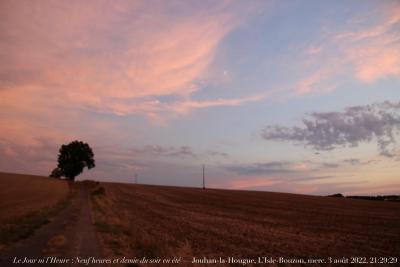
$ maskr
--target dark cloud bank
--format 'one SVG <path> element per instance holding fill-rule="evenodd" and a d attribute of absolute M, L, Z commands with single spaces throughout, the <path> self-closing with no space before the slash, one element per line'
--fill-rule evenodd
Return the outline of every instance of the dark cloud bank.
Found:
<path fill-rule="evenodd" d="M 358 159 L 352 158 L 330 163 L 328 162 L 319 162 L 307 160 L 303 161 L 277 161 L 265 162 L 261 163 L 237 164 L 224 165 L 223 168 L 228 171 L 232 172 L 239 175 L 264 175 L 262 176 L 280 175 L 284 176 L 286 175 L 304 173 L 309 173 L 317 171 L 331 169 L 335 169 L 340 167 L 344 165 L 349 165 L 353 166 L 360 165 L 366 165 L 371 163 L 374 161 L 369 161 L 365 162 Z M 297 167 L 300 165 L 306 165 L 308 168 L 302 169 Z"/>
<path fill-rule="evenodd" d="M 346 108 L 343 112 L 314 112 L 302 120 L 302 126 L 298 126 L 288 127 L 276 125 L 268 126 L 261 130 L 261 137 L 266 140 L 279 141 L 293 141 L 302 143 L 316 150 L 331 150 L 340 147 L 356 147 L 363 142 L 376 142 L 380 154 L 384 156 L 391 157 L 396 156 L 396 135 L 400 130 L 400 102 L 392 102 L 386 101 L 363 106 L 355 106 Z"/>

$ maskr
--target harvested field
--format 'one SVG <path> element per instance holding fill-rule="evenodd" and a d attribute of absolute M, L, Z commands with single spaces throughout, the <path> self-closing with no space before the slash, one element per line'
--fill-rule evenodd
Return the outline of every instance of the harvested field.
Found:
<path fill-rule="evenodd" d="M 261 256 L 310 257 L 377 256 L 397 256 L 400 249 L 400 203 L 365 201 L 278 193 L 222 190 L 206 190 L 187 188 L 101 183 L 92 196 L 95 223 L 107 255 L 112 256 L 152 257 L 183 256 L 189 261 L 194 257 L 257 257 Z"/>
<path fill-rule="evenodd" d="M 40 176 L 16 174 L 4 173 L 0 173 L 0 222 L 12 218 L 23 216 L 27 214 L 41 210 L 48 207 L 52 207 L 67 197 L 69 190 L 68 182 L 62 180 Z"/>

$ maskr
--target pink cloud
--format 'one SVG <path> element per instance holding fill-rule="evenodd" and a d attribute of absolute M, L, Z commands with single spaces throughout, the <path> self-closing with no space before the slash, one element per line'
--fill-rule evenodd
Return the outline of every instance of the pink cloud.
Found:
<path fill-rule="evenodd" d="M 314 72 L 300 80 L 299 80 L 295 86 L 295 91 L 297 95 L 303 95 L 311 93 L 324 93 L 332 91 L 335 89 L 335 85 L 329 83 L 329 79 L 334 72 L 335 74 L 335 69 L 326 68 L 324 69 L 318 70 Z"/>
<path fill-rule="evenodd" d="M 156 112 L 185 113 L 192 108 L 203 108 L 220 105 L 234 105 L 230 99 L 207 101 L 203 103 L 189 99 L 192 93 L 199 90 L 196 81 L 201 78 L 213 59 L 216 49 L 223 38 L 233 29 L 244 21 L 245 16 L 237 16 L 234 3 L 223 1 L 216 4 L 206 3 L 200 6 L 182 2 L 159 2 L 155 5 L 145 1 L 100 1 L 92 2 L 72 1 L 68 3 L 47 1 L 2 1 L 0 36 L 6 41 L 0 44 L 0 55 L 4 60 L 0 67 L 0 73 L 4 73 L 8 80 L 0 81 L 0 91 L 7 90 L 22 102 L 27 98 L 49 94 L 58 96 L 52 100 L 59 105 L 74 105 L 103 112 L 109 112 L 121 115 L 136 113 L 142 113 L 154 118 Z M 160 96 L 175 96 L 182 102 L 175 105 L 158 104 L 153 98 Z M 165 11 L 172 7 L 175 11 L 171 13 Z"/>
<path fill-rule="evenodd" d="M 349 64 L 353 65 L 354 76 L 360 81 L 366 83 L 371 83 L 383 78 L 391 76 L 400 76 L 400 46 L 398 45 L 399 33 L 394 30 L 400 22 L 400 4 L 393 7 L 384 9 L 381 14 L 382 18 L 378 25 L 373 25 L 368 28 L 363 29 L 359 31 L 351 32 L 342 34 L 342 37 L 337 36 L 339 44 L 343 42 L 345 59 Z"/>
<path fill-rule="evenodd" d="M 143 100 L 139 102 L 132 103 L 120 102 L 114 102 L 108 103 L 108 110 L 107 106 L 103 105 L 104 102 L 98 99 L 91 102 L 90 107 L 95 110 L 108 112 L 122 116 L 132 114 L 143 114 L 150 118 L 152 122 L 164 124 L 169 118 L 186 114 L 195 109 L 203 109 L 213 107 L 218 107 L 239 106 L 251 102 L 259 101 L 266 98 L 266 93 L 261 95 L 246 96 L 241 98 L 220 99 L 199 101 L 192 100 L 188 98 L 181 99 L 172 103 L 163 103 L 157 100 Z"/>
<path fill-rule="evenodd" d="M 355 68 L 355 74 L 356 78 L 363 82 L 367 83 L 371 83 L 379 79 L 391 76 L 400 76 L 400 49 L 379 47 L 366 47 L 364 48 L 360 48 L 351 52 L 350 53 L 349 57 L 353 60 Z"/>
<path fill-rule="evenodd" d="M 323 51 L 323 47 L 319 45 L 320 46 L 313 46 L 309 47 L 306 51 L 308 54 L 313 55 L 317 54 Z"/>
<path fill-rule="evenodd" d="M 76 139 L 84 138 L 89 144 L 105 145 L 131 140 L 135 137 L 135 131 L 121 131 L 121 125 L 105 116 L 97 116 L 105 113 L 121 115 L 137 114 L 146 116 L 155 122 L 164 123 L 170 118 L 187 114 L 192 110 L 221 106 L 236 106 L 263 99 L 262 95 L 214 99 L 201 101 L 193 99 L 192 94 L 201 89 L 198 82 L 213 60 L 218 47 L 227 34 L 240 25 L 253 13 L 252 8 L 243 7 L 238 14 L 238 5 L 230 1 L 206 2 L 198 5 L 193 2 L 175 1 L 151 3 L 147 1 L 82 1 L 74 0 L 66 2 L 50 1 L 6 1 L 0 2 L 0 59 L 0 104 L 4 112 L 0 113 L 0 143 L 3 155 L 1 169 L 30 169 L 45 175 L 54 163 L 58 146 Z M 45 149 L 39 140 L 52 142 L 52 159 L 36 164 L 34 155 Z M 175 153 L 190 154 L 186 147 Z M 123 168 L 138 168 L 127 163 Z M 163 103 L 162 97 L 174 99 Z M 23 159 L 32 159 L 27 163 L 22 166 Z"/>
<path fill-rule="evenodd" d="M 226 106 L 237 106 L 242 105 L 248 102 L 256 102 L 266 98 L 267 95 L 255 95 L 251 96 L 246 96 L 241 98 L 221 99 L 212 100 L 204 101 L 196 101 L 190 100 L 181 102 L 174 105 L 172 107 L 176 112 L 181 113 L 186 113 L 192 109 L 199 109 L 211 107 Z"/>
<path fill-rule="evenodd" d="M 376 22 L 352 31 L 346 31 L 338 33 L 333 33 L 324 41 L 319 40 L 317 44 L 312 44 L 305 48 L 305 55 L 307 58 L 303 67 L 310 70 L 308 75 L 303 76 L 295 85 L 294 91 L 298 95 L 303 95 L 313 93 L 329 92 L 336 89 L 337 85 L 332 81 L 339 80 L 349 76 L 363 83 L 373 83 L 381 79 L 392 77 L 400 77 L 400 47 L 398 43 L 400 39 L 399 32 L 396 30 L 400 21 L 400 5 L 396 4 L 385 4 L 379 9 L 374 11 L 373 14 L 368 14 L 356 21 L 351 20 L 347 26 L 357 28 L 361 22 L 368 21 L 372 15 L 376 17 Z"/>
<path fill-rule="evenodd" d="M 339 41 L 350 39 L 351 42 L 356 42 L 371 39 L 378 37 L 382 37 L 382 35 L 387 35 L 391 28 L 396 26 L 400 21 L 400 5 L 395 5 L 389 4 L 384 6 L 381 10 L 378 11 L 378 16 L 382 15 L 383 19 L 378 23 L 380 24 L 370 26 L 358 31 L 353 31 L 341 33 L 335 36 L 335 39 Z M 367 17 L 362 18 L 365 20 L 370 18 L 371 14 L 367 14 Z M 376 13 L 373 15 L 377 15 Z"/>

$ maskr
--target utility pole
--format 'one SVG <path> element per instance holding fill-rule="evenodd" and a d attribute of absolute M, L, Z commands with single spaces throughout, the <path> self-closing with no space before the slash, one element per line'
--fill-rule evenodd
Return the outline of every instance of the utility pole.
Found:
<path fill-rule="evenodd" d="M 203 190 L 205 190 L 205 164 L 203 164 L 202 168 L 203 166 Z"/>

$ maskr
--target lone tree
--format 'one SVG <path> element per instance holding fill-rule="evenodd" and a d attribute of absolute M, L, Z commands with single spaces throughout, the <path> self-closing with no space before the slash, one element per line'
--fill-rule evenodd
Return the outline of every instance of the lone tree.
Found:
<path fill-rule="evenodd" d="M 62 145 L 59 151 L 58 160 L 58 168 L 62 175 L 68 179 L 74 181 L 76 176 L 80 174 L 86 166 L 89 169 L 95 167 L 94 154 L 92 150 L 88 144 L 80 141 L 74 141 L 66 145 Z"/>
<path fill-rule="evenodd" d="M 63 175 L 62 170 L 60 168 L 56 167 L 56 169 L 55 167 L 49 176 L 53 178 L 61 178 Z"/>

